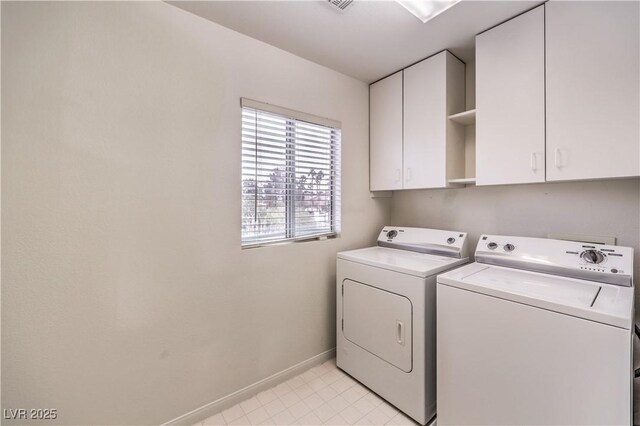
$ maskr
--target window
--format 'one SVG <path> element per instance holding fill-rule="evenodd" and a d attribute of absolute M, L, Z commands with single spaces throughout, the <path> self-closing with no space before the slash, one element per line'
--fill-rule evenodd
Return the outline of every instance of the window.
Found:
<path fill-rule="evenodd" d="M 267 243 L 306 239 L 337 235 L 340 230 L 340 146 L 341 136 L 340 123 L 330 120 L 242 98 L 242 247 L 258 246 Z"/>

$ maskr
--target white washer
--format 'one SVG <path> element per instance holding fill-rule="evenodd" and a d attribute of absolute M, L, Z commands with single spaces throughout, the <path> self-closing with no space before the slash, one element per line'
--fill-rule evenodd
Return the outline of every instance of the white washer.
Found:
<path fill-rule="evenodd" d="M 385 227 L 379 235 L 377 247 L 337 253 L 337 366 L 355 378 L 419 423 L 424 424 L 435 415 L 436 406 L 435 383 L 435 308 L 436 274 L 466 264 L 466 233 L 419 228 L 397 227 Z"/>
<path fill-rule="evenodd" d="M 541 425 L 632 424 L 633 248 L 544 239 L 485 235 L 479 241 L 476 252 L 476 262 L 439 276 L 437 288 L 437 359 L 438 425 L 536 424 Z"/>

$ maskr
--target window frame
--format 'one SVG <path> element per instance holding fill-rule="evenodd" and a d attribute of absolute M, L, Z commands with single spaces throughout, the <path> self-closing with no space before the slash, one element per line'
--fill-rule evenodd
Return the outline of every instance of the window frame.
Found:
<path fill-rule="evenodd" d="M 241 225 L 241 248 L 243 249 L 315 240 L 321 240 L 340 237 L 341 228 L 341 164 L 342 146 L 341 142 L 342 126 L 340 121 L 314 115 L 246 98 L 241 98 L 241 117 L 245 108 L 277 116 L 285 121 L 285 176 L 296 176 L 296 122 L 304 122 L 314 125 L 325 127 L 330 130 L 329 181 L 330 204 L 329 217 L 330 231 L 298 236 L 295 235 L 296 213 L 295 188 L 296 182 L 287 177 L 285 185 L 286 194 L 285 199 L 285 233 L 284 238 L 254 242 L 245 242 L 243 228 Z M 241 220 L 244 221 L 244 213 L 241 207 Z M 241 152 L 241 165 L 245 154 Z M 243 195 L 244 185 L 241 185 L 241 196 Z M 241 166 L 241 176 L 244 176 L 243 172 L 244 166 Z M 260 145 L 256 139 L 256 148 Z M 272 233 L 273 236 L 281 233 Z M 242 131 L 242 118 L 241 121 L 241 133 Z M 269 234 L 261 234 L 262 237 Z M 241 203 L 245 201 L 242 197 Z M 256 189 L 258 184 L 256 179 Z M 256 190 L 256 200 L 258 195 Z"/>

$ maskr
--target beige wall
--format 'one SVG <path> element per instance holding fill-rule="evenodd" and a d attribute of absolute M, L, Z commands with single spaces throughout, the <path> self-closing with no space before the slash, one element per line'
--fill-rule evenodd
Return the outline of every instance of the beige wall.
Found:
<path fill-rule="evenodd" d="M 474 250 L 480 234 L 495 234 L 540 237 L 546 238 L 549 233 L 562 233 L 588 235 L 615 236 L 619 245 L 634 247 L 635 252 L 634 265 L 635 276 L 640 278 L 640 179 L 626 179 L 622 180 L 543 184 L 469 187 L 458 189 L 449 189 L 394 192 L 391 222 L 395 225 L 429 227 L 465 231 L 469 233 L 471 246 Z"/>
<path fill-rule="evenodd" d="M 159 424 L 334 347 L 334 283 L 336 251 L 369 245 L 390 216 L 390 199 L 371 199 L 368 190 L 368 85 L 229 30 L 164 3 L 2 3 L 2 408 L 58 408 L 60 424 Z M 336 119 L 343 122 L 343 172 L 342 235 L 340 239 L 246 250 L 240 250 L 240 96 Z"/>

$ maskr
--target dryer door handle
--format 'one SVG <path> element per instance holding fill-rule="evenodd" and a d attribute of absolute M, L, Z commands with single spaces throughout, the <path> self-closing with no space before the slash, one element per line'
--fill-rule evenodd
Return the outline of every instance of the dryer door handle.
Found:
<path fill-rule="evenodd" d="M 405 327 L 403 322 L 397 320 L 396 323 L 396 342 L 404 347 L 405 343 Z"/>

